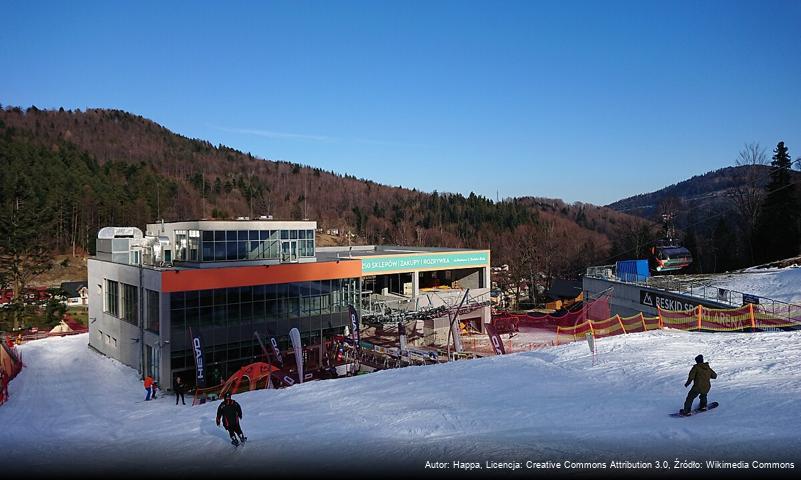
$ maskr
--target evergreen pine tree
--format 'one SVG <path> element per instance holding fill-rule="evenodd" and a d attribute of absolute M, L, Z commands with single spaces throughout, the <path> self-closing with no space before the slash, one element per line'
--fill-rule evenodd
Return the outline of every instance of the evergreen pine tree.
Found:
<path fill-rule="evenodd" d="M 788 149 L 783 142 L 779 142 L 774 151 L 770 181 L 767 187 L 767 194 L 763 203 L 756 229 L 755 237 L 756 241 L 755 250 L 755 255 L 758 262 L 762 263 L 795 256 L 799 254 L 799 244 L 801 240 L 801 232 L 799 232 L 799 206 L 794 186 L 791 182 L 791 161 Z"/>

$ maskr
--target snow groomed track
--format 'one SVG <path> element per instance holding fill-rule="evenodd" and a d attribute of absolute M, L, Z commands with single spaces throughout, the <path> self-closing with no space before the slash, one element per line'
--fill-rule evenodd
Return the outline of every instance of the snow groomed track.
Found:
<path fill-rule="evenodd" d="M 389 370 L 352 378 L 313 382 L 285 389 L 255 391 L 235 396 L 244 409 L 243 428 L 250 441 L 234 454 L 223 430 L 214 425 L 216 403 L 200 406 L 176 406 L 173 396 L 144 403 L 144 391 L 135 371 L 88 349 L 86 335 L 35 341 L 21 346 L 27 367 L 11 385 L 11 398 L 0 410 L 0 445 L 5 465 L 24 472 L 61 472 L 68 464 L 70 473 L 144 475 L 147 470 L 187 477 L 229 472 L 284 474 L 295 472 L 423 474 L 426 461 L 503 462 L 581 462 L 706 460 L 794 462 L 798 468 L 801 455 L 801 332 L 761 333 L 701 333 L 664 330 L 599 339 L 595 366 L 586 343 L 578 342 L 545 350 L 440 365 Z M 695 418 L 677 419 L 667 416 L 679 408 L 687 391 L 683 386 L 695 355 L 702 353 L 719 375 L 709 396 L 722 407 Z"/>

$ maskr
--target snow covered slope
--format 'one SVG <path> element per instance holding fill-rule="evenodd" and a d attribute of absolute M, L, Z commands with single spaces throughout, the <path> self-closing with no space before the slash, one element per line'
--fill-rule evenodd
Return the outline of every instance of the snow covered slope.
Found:
<path fill-rule="evenodd" d="M 21 472 L 142 474 L 145 470 L 188 477 L 229 472 L 264 473 L 264 478 L 296 471 L 331 474 L 353 472 L 426 474 L 425 462 L 484 461 L 592 462 L 673 460 L 788 461 L 801 469 L 801 332 L 709 334 L 665 330 L 600 339 L 595 366 L 585 342 L 564 345 L 547 350 L 422 367 L 412 367 L 343 379 L 313 382 L 281 390 L 257 391 L 234 396 L 244 409 L 243 428 L 249 439 L 246 445 L 234 451 L 225 432 L 213 424 L 217 404 L 177 406 L 172 395 L 143 403 L 144 391 L 135 371 L 88 349 L 86 335 L 36 341 L 20 346 L 27 368 L 11 383 L 11 400 L 0 409 L 0 451 L 3 467 Z M 695 355 L 702 353 L 719 374 L 709 397 L 722 407 L 691 418 L 671 418 L 668 414 L 680 408 L 687 390 L 683 386 Z"/>
<path fill-rule="evenodd" d="M 793 266 L 794 267 L 759 269 L 753 268 L 738 272 L 717 275 L 711 284 L 717 287 L 765 297 L 784 302 L 801 305 L 801 267 Z"/>

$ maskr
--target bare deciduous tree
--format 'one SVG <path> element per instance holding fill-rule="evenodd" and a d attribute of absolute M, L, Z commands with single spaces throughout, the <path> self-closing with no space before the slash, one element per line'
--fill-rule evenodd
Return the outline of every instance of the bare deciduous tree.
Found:
<path fill-rule="evenodd" d="M 741 224 L 751 261 L 754 257 L 753 244 L 752 239 L 764 197 L 764 191 L 760 184 L 764 179 L 764 173 L 760 171 L 760 167 L 769 164 L 766 152 L 756 141 L 745 145 L 739 153 L 735 163 L 743 168 L 742 180 L 731 190 L 731 197 L 736 210 L 742 220 Z"/>

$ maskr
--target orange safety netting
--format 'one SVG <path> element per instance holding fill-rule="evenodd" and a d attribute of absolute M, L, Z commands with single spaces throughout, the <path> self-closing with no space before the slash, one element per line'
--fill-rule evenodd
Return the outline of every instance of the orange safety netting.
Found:
<path fill-rule="evenodd" d="M 780 309 L 774 307 L 769 310 L 767 306 L 754 305 L 753 308 L 755 327 L 759 329 L 796 328 L 801 325 L 801 307 L 793 305 L 787 305 Z"/>
<path fill-rule="evenodd" d="M 670 328 L 688 331 L 726 332 L 801 329 L 801 306 L 789 304 L 765 306 L 750 304 L 731 309 L 715 309 L 698 306 L 692 309 L 680 311 L 673 311 L 657 308 L 658 317 L 646 317 L 641 313 L 630 317 L 610 316 L 598 318 L 599 312 L 608 311 L 609 305 L 608 296 L 604 295 L 595 301 L 599 307 L 586 306 L 576 312 L 569 312 L 562 316 L 543 315 L 539 316 L 507 314 L 503 316 L 493 317 L 493 321 L 517 331 L 518 327 L 526 325 L 541 326 L 555 323 L 556 337 L 553 344 L 557 345 L 585 339 L 588 333 L 595 338 L 607 337 L 627 333 L 635 333 L 665 328 Z"/>
<path fill-rule="evenodd" d="M 540 327 L 546 326 L 555 327 L 573 327 L 590 320 L 604 320 L 610 318 L 611 314 L 610 300 L 611 292 L 607 292 L 595 299 L 583 302 L 580 307 L 575 310 L 569 311 L 561 315 L 529 313 L 525 314 L 516 314 L 504 311 L 493 312 L 491 322 L 498 333 L 508 333 L 518 331 L 521 325 L 525 326 Z"/>
<path fill-rule="evenodd" d="M 707 331 L 715 331 L 719 332 L 734 331 L 744 331 L 755 327 L 750 306 L 748 305 L 735 309 L 710 309 L 699 307 L 701 322 L 701 329 Z"/>
<path fill-rule="evenodd" d="M 619 316 L 617 315 L 606 320 L 600 321 L 589 320 L 592 333 L 595 338 L 600 338 L 617 335 L 625 333 L 624 328 Z"/>
<path fill-rule="evenodd" d="M 665 310 L 657 308 L 660 322 L 662 328 L 671 328 L 689 331 L 695 331 L 700 330 L 700 321 L 697 308 L 687 310 L 675 311 Z"/>
<path fill-rule="evenodd" d="M 635 333 L 658 329 L 660 328 L 659 317 L 646 317 L 641 313 L 634 316 L 628 317 L 620 317 L 620 321 L 624 329 L 625 333 Z"/>
<path fill-rule="evenodd" d="M 0 406 L 8 399 L 8 386 L 10 381 L 18 375 L 24 366 L 21 356 L 14 343 L 9 337 L 5 338 L 0 337 Z"/>
<path fill-rule="evenodd" d="M 587 333 L 593 334 L 592 333 L 589 320 L 574 326 L 566 327 L 557 326 L 555 344 L 557 345 L 571 342 L 583 339 L 585 338 Z"/>

